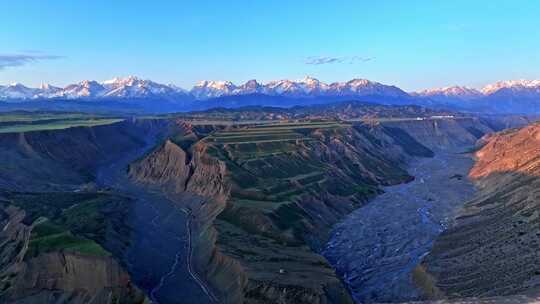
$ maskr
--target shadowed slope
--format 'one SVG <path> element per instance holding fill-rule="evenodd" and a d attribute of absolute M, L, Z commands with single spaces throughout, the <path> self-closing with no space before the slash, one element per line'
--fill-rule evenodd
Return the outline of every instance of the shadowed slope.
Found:
<path fill-rule="evenodd" d="M 455 226 L 443 234 L 436 242 L 431 253 L 426 257 L 417 273 L 417 280 L 431 296 L 461 297 L 510 295 L 522 293 L 535 293 L 540 290 L 540 255 L 538 251 L 540 244 L 540 125 L 536 124 L 517 130 L 505 131 L 482 139 L 486 143 L 476 154 L 478 161 L 469 174 L 480 190 L 475 199 L 467 203 L 457 219 Z"/>

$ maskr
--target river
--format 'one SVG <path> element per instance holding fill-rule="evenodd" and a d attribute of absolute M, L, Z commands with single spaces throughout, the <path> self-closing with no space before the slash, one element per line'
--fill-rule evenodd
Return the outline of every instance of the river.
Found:
<path fill-rule="evenodd" d="M 419 292 L 412 282 L 411 271 L 429 251 L 435 238 L 446 228 L 455 211 L 474 194 L 474 186 L 465 178 L 474 161 L 468 155 L 440 150 L 433 158 L 416 158 L 409 164 L 408 173 L 416 177 L 413 182 L 383 188 L 386 192 L 376 197 L 365 206 L 356 210 L 334 227 L 329 241 L 323 251 L 323 255 L 329 260 L 348 287 L 356 302 L 361 303 L 390 302 L 401 302 L 419 299 Z"/>

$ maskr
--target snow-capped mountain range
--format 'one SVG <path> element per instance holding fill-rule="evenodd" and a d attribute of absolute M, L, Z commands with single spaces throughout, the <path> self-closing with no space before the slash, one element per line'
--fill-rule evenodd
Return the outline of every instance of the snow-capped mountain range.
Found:
<path fill-rule="evenodd" d="M 464 86 L 455 86 L 431 89 L 410 93 L 414 96 L 431 98 L 435 100 L 447 99 L 470 100 L 478 99 L 491 96 L 503 94 L 511 94 L 515 97 L 529 97 L 533 96 L 540 97 L 540 80 L 512 80 L 508 81 L 502 81 L 487 85 L 480 90 Z"/>
<path fill-rule="evenodd" d="M 453 86 L 447 87 L 430 89 L 424 90 L 419 92 L 411 93 L 413 95 L 432 98 L 436 99 L 447 98 L 455 98 L 465 100 L 473 100 L 471 99 L 479 98 L 483 96 L 482 92 L 473 88 L 462 86 Z"/>
<path fill-rule="evenodd" d="M 507 100 L 518 101 L 522 99 L 532 100 L 540 102 L 540 80 L 521 80 L 503 81 L 488 85 L 481 89 L 476 89 L 463 86 L 456 86 L 432 89 L 407 93 L 396 86 L 386 85 L 364 79 L 355 79 L 345 82 L 336 82 L 328 84 L 311 77 L 306 77 L 300 80 L 283 80 L 273 81 L 263 84 L 251 79 L 243 84 L 237 85 L 229 81 L 202 81 L 198 83 L 189 91 L 170 84 L 162 84 L 138 78 L 133 76 L 122 78 L 116 78 L 101 82 L 86 80 L 62 88 L 43 83 L 39 88 L 30 88 L 18 83 L 0 87 L 0 100 L 16 102 L 21 101 L 50 99 L 75 100 L 126 99 L 140 99 L 151 98 L 169 100 L 204 100 L 221 97 L 257 94 L 273 96 L 297 98 L 352 97 L 382 96 L 386 98 L 401 99 L 414 103 L 423 104 L 423 100 L 448 103 L 471 102 L 477 100 Z"/>
<path fill-rule="evenodd" d="M 43 84 L 38 88 L 29 88 L 17 83 L 5 86 L 0 86 L 0 99 L 13 100 L 52 99 L 58 98 L 67 99 L 88 99 L 111 98 L 133 98 L 164 97 L 173 98 L 182 95 L 188 95 L 184 90 L 173 85 L 164 85 L 148 80 L 143 80 L 133 76 L 124 78 L 117 78 L 99 83 L 100 82 L 86 80 L 61 88 L 47 84 Z"/>
<path fill-rule="evenodd" d="M 429 106 L 434 106 L 443 107 L 461 110 L 497 113 L 516 113 L 525 114 L 540 113 L 540 80 L 513 80 L 509 81 L 502 81 L 487 85 L 481 89 L 477 89 L 461 86 L 456 86 L 425 90 L 419 92 L 409 93 L 414 97 L 421 100 L 417 104 Z"/>
<path fill-rule="evenodd" d="M 261 94 L 275 96 L 301 97 L 340 96 L 355 96 L 378 95 L 397 97 L 406 97 L 407 93 L 396 87 L 382 84 L 363 79 L 354 79 L 347 82 L 336 82 L 331 84 L 327 84 L 311 77 L 306 77 L 298 81 L 286 80 L 272 81 L 262 85 L 255 80 L 250 80 L 243 84 L 238 86 L 228 81 L 203 81 L 194 86 L 190 93 L 198 99 L 208 99 L 208 98 L 234 95 Z"/>
<path fill-rule="evenodd" d="M 272 81 L 265 84 L 261 84 L 255 80 L 250 80 L 241 85 L 236 85 L 229 81 L 200 81 L 189 92 L 173 85 L 160 84 L 149 80 L 143 80 L 133 76 L 123 78 L 116 78 L 102 82 L 86 80 L 61 88 L 46 84 L 42 85 L 38 88 L 29 88 L 21 84 L 13 84 L 5 86 L 0 86 L 0 99 L 11 100 L 60 99 L 144 98 L 154 97 L 158 98 L 173 99 L 180 96 L 201 100 L 226 96 L 254 94 L 261 94 L 273 96 L 282 96 L 299 98 L 306 97 L 337 96 L 353 96 L 382 95 L 392 97 L 408 97 L 408 94 L 399 88 L 363 79 L 355 79 L 345 82 L 336 82 L 329 85 L 309 76 L 297 81 L 287 80 Z"/>

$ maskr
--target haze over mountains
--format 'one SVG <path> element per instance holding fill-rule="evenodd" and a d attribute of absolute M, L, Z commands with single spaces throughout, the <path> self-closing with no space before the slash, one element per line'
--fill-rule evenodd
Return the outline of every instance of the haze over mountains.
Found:
<path fill-rule="evenodd" d="M 243 84 L 237 85 L 229 81 L 200 81 L 189 91 L 171 84 L 162 84 L 149 80 L 144 80 L 134 76 L 130 76 L 101 82 L 86 80 L 62 88 L 43 83 L 39 88 L 30 88 L 18 83 L 0 87 L 0 100 L 11 102 L 22 102 L 40 100 L 72 100 L 83 101 L 143 99 L 157 99 L 171 102 L 202 101 L 220 98 L 236 98 L 230 106 L 251 104 L 289 106 L 299 104 L 286 99 L 317 99 L 318 102 L 302 102 L 302 104 L 329 102 L 349 98 L 388 104 L 415 104 L 429 106 L 457 108 L 463 110 L 526 113 L 538 113 L 540 101 L 540 80 L 521 80 L 503 81 L 488 85 L 481 89 L 476 89 L 463 86 L 455 86 L 431 89 L 409 93 L 393 85 L 387 85 L 364 79 L 355 79 L 345 82 L 336 82 L 328 84 L 311 77 L 306 77 L 300 80 L 284 80 L 272 81 L 263 84 L 255 80 L 250 80 Z M 260 96 L 256 102 L 243 100 L 248 96 L 252 101 L 254 95 Z"/>

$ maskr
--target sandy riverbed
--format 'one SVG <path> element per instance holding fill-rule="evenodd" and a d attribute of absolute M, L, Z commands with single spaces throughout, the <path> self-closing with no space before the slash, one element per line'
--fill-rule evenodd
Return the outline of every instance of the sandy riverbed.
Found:
<path fill-rule="evenodd" d="M 471 156 L 460 153 L 439 152 L 432 158 L 419 158 L 411 161 L 408 172 L 416 178 L 410 183 L 384 188 L 385 193 L 377 197 L 364 207 L 355 211 L 333 229 L 332 235 L 323 253 L 334 266 L 348 286 L 356 301 L 360 303 L 412 301 L 418 299 L 419 293 L 412 283 L 411 272 L 421 259 L 430 249 L 435 238 L 444 230 L 455 211 L 474 194 L 474 187 L 466 177 L 473 163 Z"/>

